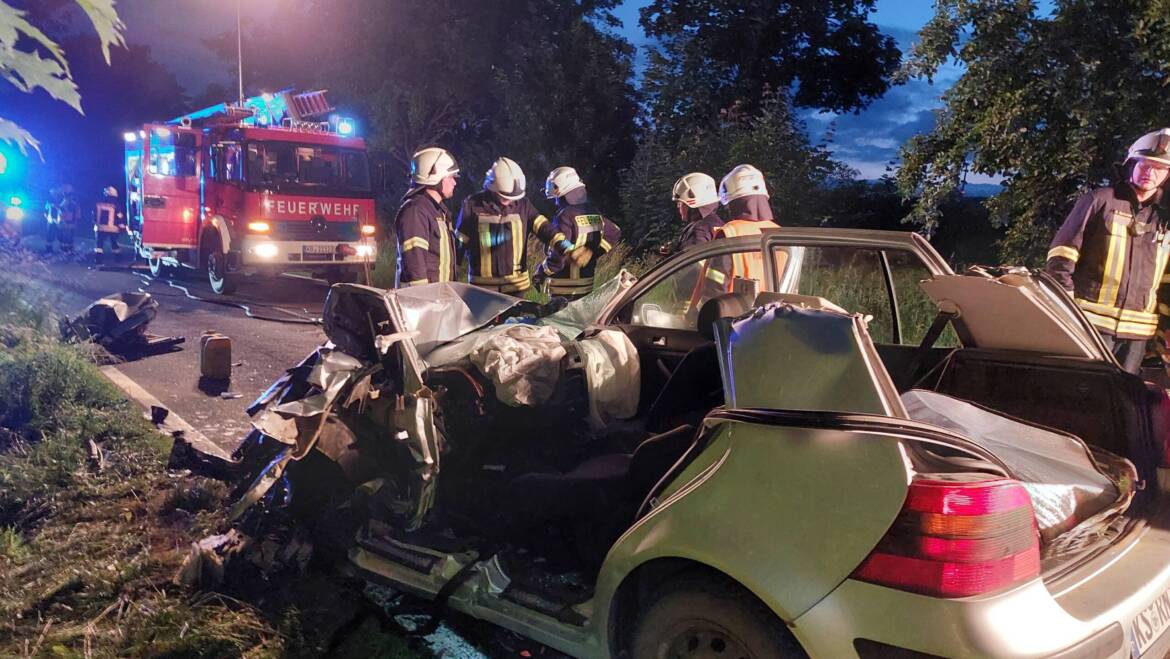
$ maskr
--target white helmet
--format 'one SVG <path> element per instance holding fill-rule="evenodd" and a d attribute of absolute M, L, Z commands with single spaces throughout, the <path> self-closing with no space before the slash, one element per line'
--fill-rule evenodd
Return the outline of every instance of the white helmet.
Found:
<path fill-rule="evenodd" d="M 573 167 L 563 166 L 555 169 L 549 174 L 545 184 L 544 192 L 547 199 L 554 199 L 562 197 L 569 192 L 584 186 L 577 172 Z"/>
<path fill-rule="evenodd" d="M 768 198 L 768 194 L 762 172 L 750 164 L 741 164 L 732 169 L 721 181 L 719 191 L 719 198 L 722 204 L 726 205 L 732 200 L 751 195 L 762 195 Z"/>
<path fill-rule="evenodd" d="M 103 189 L 102 193 L 104 197 L 111 198 L 118 198 L 118 193 L 116 188 L 112 186 L 108 186 Z"/>
<path fill-rule="evenodd" d="M 417 152 L 411 157 L 410 170 L 410 178 L 413 185 L 422 186 L 438 185 L 445 177 L 459 174 L 459 166 L 451 153 L 441 147 L 428 147 Z"/>
<path fill-rule="evenodd" d="M 505 199 L 514 201 L 524 197 L 526 188 L 526 178 L 520 166 L 514 161 L 506 157 L 500 157 L 492 165 L 485 174 L 484 189 L 497 193 Z"/>
<path fill-rule="evenodd" d="M 676 180 L 672 190 L 672 201 L 680 202 L 691 208 L 705 206 L 719 202 L 719 196 L 714 179 L 705 173 L 697 172 L 691 172 Z"/>
<path fill-rule="evenodd" d="M 1166 128 L 1144 135 L 1135 141 L 1129 148 L 1126 160 L 1141 159 L 1149 160 L 1170 166 L 1170 129 Z"/>

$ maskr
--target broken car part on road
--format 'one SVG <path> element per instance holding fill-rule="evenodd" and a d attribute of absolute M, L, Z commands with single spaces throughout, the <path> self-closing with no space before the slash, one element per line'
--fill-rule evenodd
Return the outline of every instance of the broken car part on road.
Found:
<path fill-rule="evenodd" d="M 111 352 L 129 358 L 135 358 L 172 351 L 185 342 L 185 337 L 164 337 L 147 333 L 147 327 L 157 314 L 159 304 L 149 293 L 133 292 L 111 294 L 94 302 L 73 320 L 62 319 L 59 324 L 63 339 L 83 341 L 91 339 Z"/>

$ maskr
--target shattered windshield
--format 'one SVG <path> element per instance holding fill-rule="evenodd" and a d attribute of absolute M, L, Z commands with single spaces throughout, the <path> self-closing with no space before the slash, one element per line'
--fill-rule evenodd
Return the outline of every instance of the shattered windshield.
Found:
<path fill-rule="evenodd" d="M 317 193 L 326 191 L 335 192 L 369 193 L 371 189 L 367 156 L 364 151 L 333 146 L 271 141 L 254 141 L 248 143 L 246 177 L 251 186 L 287 192 L 303 191 Z"/>

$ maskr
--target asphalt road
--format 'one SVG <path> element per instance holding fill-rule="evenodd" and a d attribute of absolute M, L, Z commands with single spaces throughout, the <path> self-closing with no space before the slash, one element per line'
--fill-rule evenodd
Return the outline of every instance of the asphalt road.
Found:
<path fill-rule="evenodd" d="M 182 271 L 154 280 L 143 263 L 132 265 L 126 249 L 116 262 L 95 268 L 86 242 L 77 246 L 80 259 L 52 258 L 30 258 L 5 262 L 4 267 L 49 286 L 56 298 L 50 302 L 61 314 L 72 318 L 97 299 L 115 292 L 144 291 L 155 297 L 160 305 L 158 315 L 148 328 L 149 333 L 187 338 L 179 351 L 149 356 L 118 364 L 116 368 L 229 453 L 251 428 L 244 409 L 288 368 L 297 363 L 326 339 L 320 326 L 302 322 L 320 316 L 328 286 L 322 282 L 290 277 L 245 279 L 236 295 L 215 296 L 204 277 L 192 271 Z M 232 338 L 232 379 L 225 383 L 200 382 L 199 337 L 206 330 L 216 330 Z M 278 319 L 282 322 L 249 318 L 245 310 L 229 303 L 247 305 L 253 314 Z"/>

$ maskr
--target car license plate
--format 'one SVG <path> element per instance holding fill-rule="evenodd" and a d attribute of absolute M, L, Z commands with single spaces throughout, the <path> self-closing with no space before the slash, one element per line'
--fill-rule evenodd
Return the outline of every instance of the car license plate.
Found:
<path fill-rule="evenodd" d="M 1160 638 L 1170 625 L 1170 589 L 1162 593 L 1140 613 L 1133 619 L 1131 631 L 1131 649 L 1137 649 L 1133 656 L 1138 656 L 1142 654 L 1156 641 Z"/>
<path fill-rule="evenodd" d="M 302 259 L 305 261 L 329 261 L 333 260 L 333 256 L 335 249 L 332 245 L 304 245 L 302 248 Z"/>

